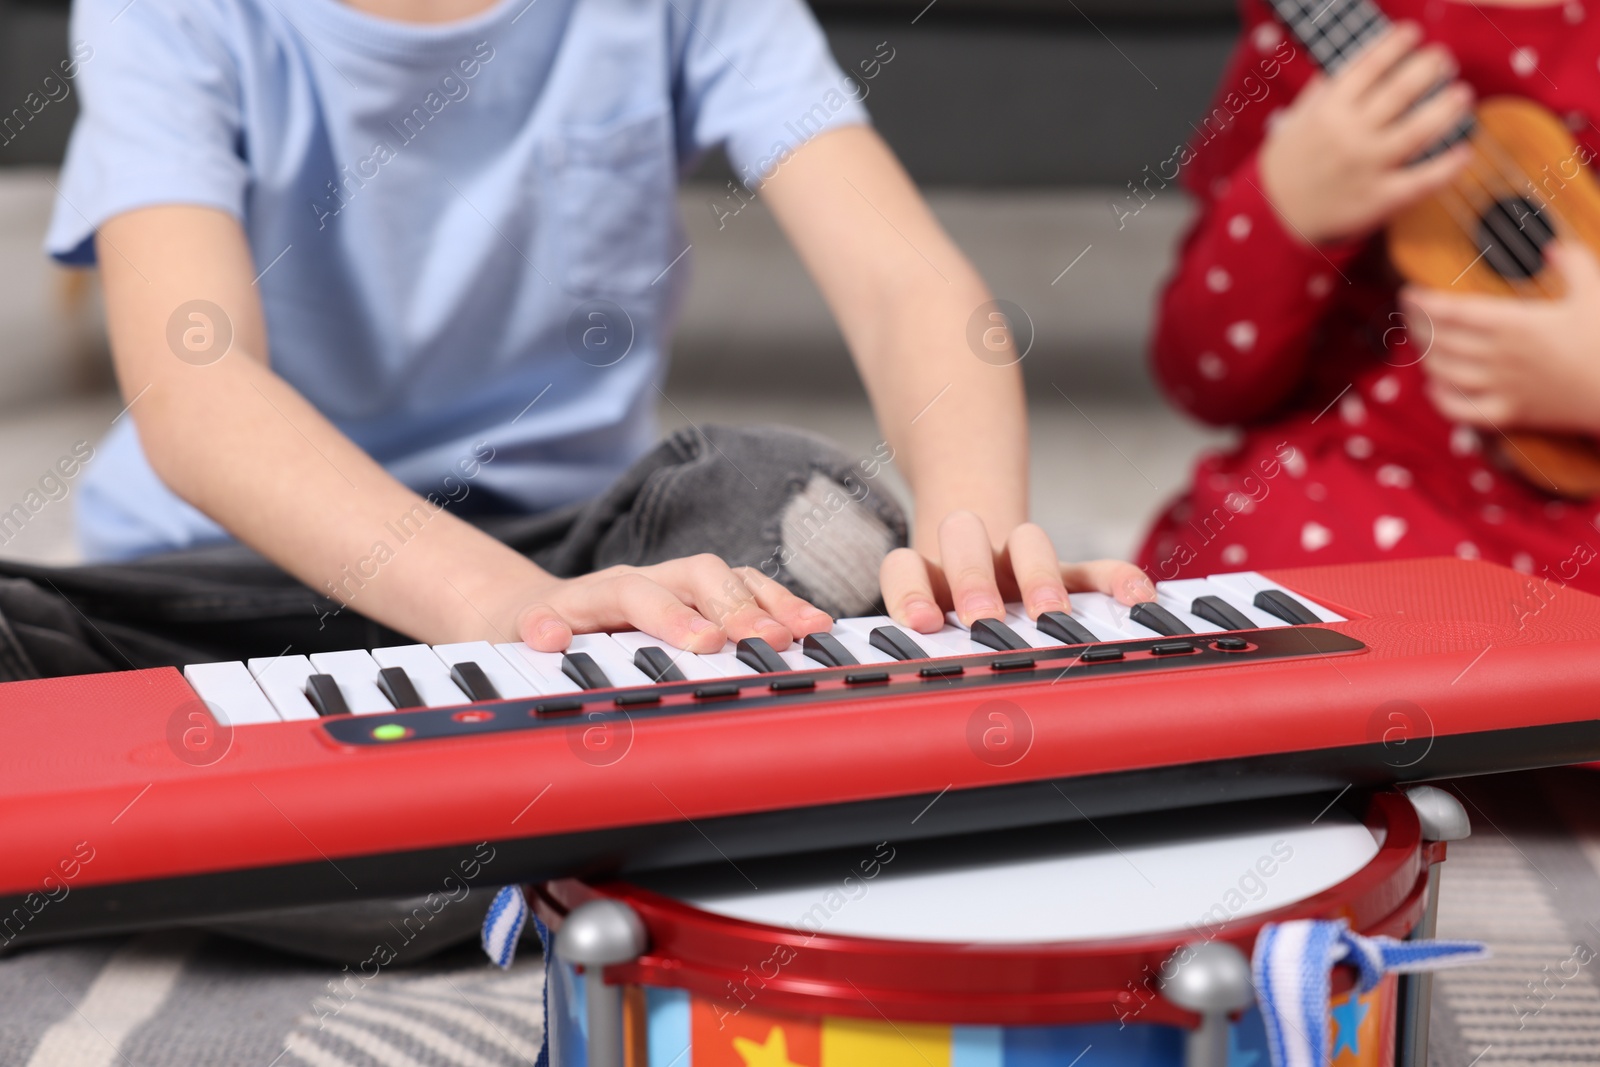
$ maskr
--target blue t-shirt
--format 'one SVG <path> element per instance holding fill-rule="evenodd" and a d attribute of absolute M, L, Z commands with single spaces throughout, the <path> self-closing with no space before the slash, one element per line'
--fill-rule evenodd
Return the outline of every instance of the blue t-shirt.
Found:
<path fill-rule="evenodd" d="M 242 220 L 253 252 L 274 371 L 412 489 L 454 498 L 445 480 L 473 470 L 472 487 L 513 507 L 535 512 L 592 496 L 650 446 L 670 324 L 688 273 L 674 191 L 679 172 L 710 146 L 725 145 L 734 168 L 752 184 L 820 130 L 866 121 L 857 86 L 838 69 L 802 0 L 506 0 L 467 21 L 425 26 L 377 18 L 328 0 L 78 0 L 72 36 L 93 51 L 78 71 L 83 110 L 68 151 L 46 248 L 64 263 L 92 263 L 94 229 L 118 213 L 155 204 L 210 205 Z M 89 559 L 124 558 L 226 538 L 221 528 L 171 493 L 144 460 L 132 418 L 120 418 L 88 468 L 78 500 L 79 538 Z"/>

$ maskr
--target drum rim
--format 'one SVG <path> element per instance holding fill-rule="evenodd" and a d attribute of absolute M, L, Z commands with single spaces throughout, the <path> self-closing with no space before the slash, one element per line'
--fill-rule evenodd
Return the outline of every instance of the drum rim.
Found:
<path fill-rule="evenodd" d="M 563 914 L 592 899 L 622 900 L 638 912 L 651 936 L 651 948 L 637 961 L 605 968 L 608 982 L 683 989 L 733 1010 L 742 1002 L 763 1011 L 989 1025 L 1048 1024 L 1127 1021 L 1195 1026 L 1199 1017 L 1179 1009 L 1159 995 L 1159 974 L 1176 951 L 1197 939 L 1190 930 L 1071 942 L 1001 943 L 921 942 L 801 931 L 722 916 L 622 881 L 591 885 L 575 878 L 528 887 L 528 897 L 546 926 L 558 930 Z M 1422 917 L 1430 865 L 1442 858 L 1442 847 L 1425 845 L 1415 810 L 1403 793 L 1384 791 L 1367 796 L 1361 820 L 1380 842 L 1377 854 L 1361 868 L 1326 890 L 1273 910 L 1232 920 L 1214 936 L 1250 954 L 1263 924 L 1298 919 L 1344 919 L 1366 935 L 1405 936 Z"/>

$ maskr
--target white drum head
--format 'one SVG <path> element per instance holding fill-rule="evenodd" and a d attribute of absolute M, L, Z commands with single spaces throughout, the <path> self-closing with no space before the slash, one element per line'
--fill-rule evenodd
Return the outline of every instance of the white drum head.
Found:
<path fill-rule="evenodd" d="M 1311 822 L 1315 807 L 1303 818 L 1286 817 L 1287 802 L 1272 810 L 1232 808 L 1040 827 L 968 840 L 891 842 L 796 860 L 740 865 L 742 872 L 706 869 L 697 876 L 659 876 L 640 883 L 716 915 L 813 933 L 934 942 L 1030 943 L 1108 939 L 1193 930 L 1200 937 L 1230 921 L 1270 911 L 1317 894 L 1352 876 L 1375 857 L 1380 845 L 1361 821 L 1337 807 Z"/>

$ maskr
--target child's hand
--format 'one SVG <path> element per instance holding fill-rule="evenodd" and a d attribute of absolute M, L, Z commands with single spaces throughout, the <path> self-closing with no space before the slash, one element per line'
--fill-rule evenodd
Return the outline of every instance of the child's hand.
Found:
<path fill-rule="evenodd" d="M 1471 148 L 1462 144 L 1428 161 L 1413 163 L 1419 154 L 1448 134 L 1466 115 L 1473 100 L 1471 88 L 1457 81 L 1423 101 L 1424 95 L 1457 72 L 1448 51 L 1438 44 L 1416 49 L 1422 33 L 1413 23 L 1400 23 L 1385 33 L 1331 77 L 1314 77 L 1272 129 L 1260 150 L 1259 165 L 1265 193 L 1285 223 L 1305 241 L 1319 243 L 1359 236 L 1373 230 L 1403 208 L 1446 185 L 1469 160 Z"/>
<path fill-rule="evenodd" d="M 638 629 L 680 649 L 703 654 L 722 650 L 727 641 L 759 636 L 780 651 L 807 634 L 831 628 L 830 617 L 751 567 L 731 568 L 715 555 L 704 554 L 643 567 L 617 566 L 567 580 L 550 578 L 531 589 L 508 591 L 517 632 L 528 645 L 540 651 L 565 651 L 573 634 Z"/>
<path fill-rule="evenodd" d="M 1466 295 L 1409 287 L 1401 292 L 1401 305 L 1424 360 L 1430 399 L 1445 418 L 1471 425 L 1499 428 L 1537 428 L 1600 433 L 1600 265 L 1587 247 L 1553 242 L 1544 252 L 1567 288 L 1559 301 Z"/>
<path fill-rule="evenodd" d="M 912 548 L 897 549 L 885 558 L 880 574 L 883 595 L 889 614 L 904 626 L 928 634 L 945 625 L 945 610 L 954 610 L 966 625 L 979 618 L 1004 618 L 1006 601 L 1021 600 L 1030 619 L 1043 611 L 1069 610 L 1069 591 L 1097 591 L 1111 595 L 1127 605 L 1155 599 L 1154 586 L 1134 564 L 1109 559 L 1081 564 L 1061 564 L 1046 532 L 1031 522 L 1013 530 L 1000 553 L 995 552 L 983 520 L 971 511 L 957 511 L 945 518 L 938 528 L 938 559 L 928 558 Z"/>

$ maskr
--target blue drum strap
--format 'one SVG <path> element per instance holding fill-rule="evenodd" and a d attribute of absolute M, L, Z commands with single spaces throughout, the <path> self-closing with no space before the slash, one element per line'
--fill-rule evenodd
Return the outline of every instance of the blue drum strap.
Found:
<path fill-rule="evenodd" d="M 529 918 L 530 910 L 520 886 L 505 886 L 496 893 L 485 916 L 481 934 L 482 947 L 492 962 L 503 969 L 510 967 L 514 959 L 518 941 Z"/>
<path fill-rule="evenodd" d="M 550 1067 L 550 1045 L 549 1034 L 551 1025 L 549 1007 L 549 988 L 550 970 L 553 965 L 552 938 L 550 931 L 537 915 L 533 915 L 532 920 L 541 944 L 544 963 L 543 981 L 541 985 L 542 1007 L 541 1045 L 534 1067 Z"/>
<path fill-rule="evenodd" d="M 543 985 L 543 1020 L 541 1047 L 534 1067 L 549 1067 L 549 996 L 548 987 L 549 969 L 552 964 L 551 937 L 548 929 L 530 910 L 521 886 L 507 886 L 500 889 L 492 900 L 484 921 L 481 934 L 482 947 L 492 962 L 503 969 L 510 967 L 514 959 L 520 937 L 530 918 L 544 950 L 545 978 Z"/>
<path fill-rule="evenodd" d="M 1432 940 L 1403 941 L 1388 937 L 1365 937 L 1350 931 L 1345 921 L 1302 920 L 1264 926 L 1256 940 L 1252 971 L 1274 1067 L 1324 1067 L 1328 1060 L 1330 1036 L 1329 1023 L 1332 966 L 1343 961 L 1352 964 L 1358 972 L 1357 993 L 1370 992 L 1387 973 L 1429 971 L 1483 959 L 1490 955 L 1487 946 L 1479 942 Z"/>

